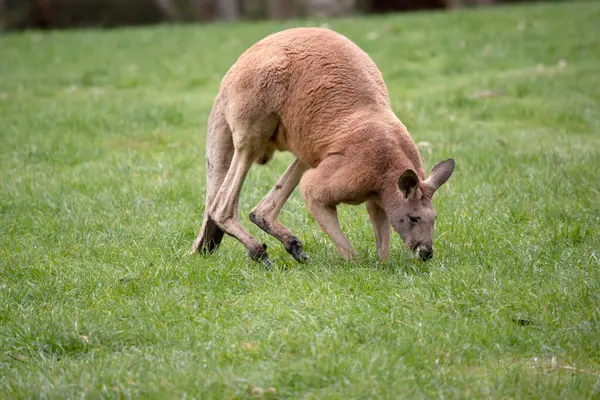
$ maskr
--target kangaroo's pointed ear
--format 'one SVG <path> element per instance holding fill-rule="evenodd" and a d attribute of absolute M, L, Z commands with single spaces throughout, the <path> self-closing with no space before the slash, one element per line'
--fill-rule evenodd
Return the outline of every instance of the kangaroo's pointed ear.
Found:
<path fill-rule="evenodd" d="M 416 173 L 412 170 L 408 169 L 400 176 L 398 180 L 398 184 L 399 190 L 403 193 L 405 198 L 409 198 L 416 190 L 419 186 L 419 179 Z"/>
<path fill-rule="evenodd" d="M 452 174 L 454 170 L 455 164 L 454 160 L 450 158 L 439 163 L 435 165 L 432 169 L 428 178 L 423 182 L 435 191 L 445 183 L 449 179 Z"/>

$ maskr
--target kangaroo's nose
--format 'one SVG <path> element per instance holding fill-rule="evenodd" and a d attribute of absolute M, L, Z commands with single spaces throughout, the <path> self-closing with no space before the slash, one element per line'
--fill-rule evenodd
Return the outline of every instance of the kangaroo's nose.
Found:
<path fill-rule="evenodd" d="M 433 254 L 433 249 L 422 246 L 417 247 L 417 254 L 419 258 L 423 261 L 426 261 L 432 258 Z"/>

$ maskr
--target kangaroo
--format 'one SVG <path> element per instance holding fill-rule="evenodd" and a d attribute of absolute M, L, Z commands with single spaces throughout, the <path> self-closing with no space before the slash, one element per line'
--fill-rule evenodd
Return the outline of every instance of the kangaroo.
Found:
<path fill-rule="evenodd" d="M 241 188 L 251 165 L 268 163 L 276 151 L 290 151 L 296 158 L 274 186 L 250 213 L 250 220 L 282 243 L 294 259 L 302 263 L 309 259 L 299 239 L 278 220 L 280 210 L 298 184 L 304 201 L 316 221 L 331 239 L 344 259 L 349 261 L 357 254 L 340 228 L 336 206 L 342 203 L 356 205 L 365 203 L 375 235 L 378 256 L 383 262 L 389 258 L 390 224 L 417 257 L 425 261 L 432 257 L 435 211 L 431 201 L 435 191 L 449 179 L 454 169 L 454 159 L 448 159 L 436 164 L 426 179 L 418 149 L 405 126 L 393 113 L 387 89 L 380 72 L 370 57 L 348 38 L 329 29 L 317 28 L 294 28 L 269 35 L 245 51 L 224 76 L 209 118 L 206 142 L 206 201 L 202 227 L 192 247 L 192 253 L 209 253 L 218 248 L 225 233 L 236 238 L 246 246 L 250 258 L 271 267 L 265 246 L 251 236 L 238 220 L 238 205 Z"/>

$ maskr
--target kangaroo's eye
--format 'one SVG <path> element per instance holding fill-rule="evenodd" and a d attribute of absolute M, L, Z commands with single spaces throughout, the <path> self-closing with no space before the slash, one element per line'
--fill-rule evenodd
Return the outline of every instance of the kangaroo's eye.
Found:
<path fill-rule="evenodd" d="M 421 217 L 408 215 L 409 221 L 414 224 L 418 223 L 420 221 Z"/>

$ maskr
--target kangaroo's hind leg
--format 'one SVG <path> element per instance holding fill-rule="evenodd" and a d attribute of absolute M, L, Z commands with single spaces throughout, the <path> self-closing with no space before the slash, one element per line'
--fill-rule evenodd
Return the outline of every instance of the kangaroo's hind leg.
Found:
<path fill-rule="evenodd" d="M 277 219 L 281 209 L 299 182 L 303 173 L 309 168 L 297 159 L 289 167 L 269 192 L 252 211 L 249 219 L 266 232 L 281 241 L 288 252 L 299 262 L 303 262 L 307 261 L 309 257 L 303 250 L 301 243 L 295 235 Z"/>
<path fill-rule="evenodd" d="M 241 192 L 242 186 L 251 165 L 254 161 L 256 156 L 246 149 L 235 149 L 230 168 L 210 208 L 210 218 L 226 233 L 234 237 L 244 244 L 248 250 L 249 257 L 256 261 L 262 261 L 268 268 L 271 264 L 268 258 L 265 247 L 248 233 L 246 229 L 239 223 L 238 216 L 238 211 L 239 197 Z"/>
<path fill-rule="evenodd" d="M 245 120 L 234 120 L 231 126 L 233 133 L 234 152 L 229 169 L 209 209 L 209 217 L 226 233 L 236 238 L 246 246 L 251 259 L 262 262 L 269 268 L 271 264 L 266 252 L 266 247 L 252 237 L 240 223 L 238 217 L 238 210 L 239 198 L 243 183 L 252 164 L 258 157 L 264 153 L 264 147 L 278 123 L 273 115 L 264 115 L 251 121 Z"/>

